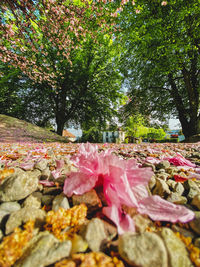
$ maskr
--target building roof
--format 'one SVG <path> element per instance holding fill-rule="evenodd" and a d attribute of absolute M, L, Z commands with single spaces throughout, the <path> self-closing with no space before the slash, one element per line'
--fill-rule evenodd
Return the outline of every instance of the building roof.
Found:
<path fill-rule="evenodd" d="M 67 130 L 63 130 L 62 136 L 70 138 L 76 138 L 76 136 L 71 133 Z"/>

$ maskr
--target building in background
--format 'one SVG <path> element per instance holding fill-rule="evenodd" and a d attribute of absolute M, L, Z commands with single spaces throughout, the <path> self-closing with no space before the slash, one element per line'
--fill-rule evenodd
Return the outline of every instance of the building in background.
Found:
<path fill-rule="evenodd" d="M 123 143 L 125 139 L 125 132 L 124 132 L 120 129 L 116 131 L 107 131 L 103 132 L 103 143 Z"/>

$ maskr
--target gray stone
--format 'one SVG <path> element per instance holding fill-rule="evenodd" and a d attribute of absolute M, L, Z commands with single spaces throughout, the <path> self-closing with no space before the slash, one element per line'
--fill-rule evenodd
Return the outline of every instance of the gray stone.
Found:
<path fill-rule="evenodd" d="M 176 266 L 177 267 L 191 267 L 193 266 L 189 258 L 189 257 L 188 253 L 184 244 L 174 233 L 171 229 L 167 228 L 162 228 L 160 235 L 161 235 L 163 239 L 168 252 L 169 258 L 169 266 L 172 267 Z"/>
<path fill-rule="evenodd" d="M 61 194 L 56 196 L 53 201 L 52 206 L 52 210 L 56 211 L 61 207 L 67 210 L 67 209 L 71 208 L 70 207 L 67 197 L 63 194 L 65 193 L 61 193 Z"/>
<path fill-rule="evenodd" d="M 49 179 L 51 175 L 51 170 L 50 172 L 49 168 L 45 168 L 47 169 L 42 170 L 40 179 L 43 180 L 48 180 Z"/>
<path fill-rule="evenodd" d="M 82 203 L 85 203 L 88 208 L 88 212 L 90 212 L 100 208 L 102 205 L 101 201 L 96 192 L 93 188 L 92 190 L 81 195 L 73 195 L 72 197 L 73 205 L 78 205 Z"/>
<path fill-rule="evenodd" d="M 166 169 L 170 167 L 170 165 L 169 161 L 165 160 L 162 161 L 156 165 L 156 169 Z"/>
<path fill-rule="evenodd" d="M 32 194 L 26 198 L 22 205 L 22 207 L 38 208 L 38 210 L 41 206 L 41 201 L 36 197 L 38 196 L 35 196 Z"/>
<path fill-rule="evenodd" d="M 43 205 L 49 206 L 49 204 L 50 206 L 55 196 L 53 195 L 43 195 L 41 200 Z"/>
<path fill-rule="evenodd" d="M 0 210 L 0 223 L 1 223 L 4 217 L 9 214 L 9 212 L 4 210 Z"/>
<path fill-rule="evenodd" d="M 39 161 L 34 165 L 34 168 L 39 170 L 42 171 L 43 171 L 47 168 L 48 162 L 46 159 L 43 159 Z"/>
<path fill-rule="evenodd" d="M 135 214 L 137 215 L 133 216 L 133 219 L 135 224 L 136 232 L 141 233 L 145 232 L 148 227 L 153 226 L 153 225 L 152 221 L 148 218 L 148 216 L 140 214 Z"/>
<path fill-rule="evenodd" d="M 196 194 L 192 200 L 191 204 L 199 209 L 197 210 L 200 210 L 200 194 L 197 194 L 197 196 Z"/>
<path fill-rule="evenodd" d="M 119 242 L 118 247 L 120 256 L 129 264 L 132 266 L 152 267 L 156 266 L 157 267 L 168 267 L 167 251 L 166 250 L 164 243 L 160 237 L 157 234 L 149 232 L 146 232 L 141 234 L 127 233 L 124 234 L 119 237 Z"/>
<path fill-rule="evenodd" d="M 21 207 L 19 203 L 17 202 L 5 202 L 0 205 L 0 210 L 4 210 L 9 212 L 9 213 L 19 210 Z"/>
<path fill-rule="evenodd" d="M 194 219 L 190 222 L 189 223 L 190 226 L 193 231 L 199 235 L 200 235 L 200 211 L 196 212 L 194 212 L 195 214 L 195 219 Z"/>
<path fill-rule="evenodd" d="M 84 237 L 87 242 L 89 247 L 92 251 L 97 252 L 101 250 L 101 246 L 102 246 L 107 237 L 105 230 L 103 221 L 101 219 L 97 218 L 92 218 L 94 219 L 90 220 L 86 228 L 85 235 Z"/>
<path fill-rule="evenodd" d="M 168 179 L 167 182 L 168 185 L 171 190 L 174 191 L 175 185 L 176 187 L 177 182 L 171 179 Z"/>
<path fill-rule="evenodd" d="M 178 194 L 181 195 L 183 194 L 184 190 L 185 190 L 183 185 L 181 184 L 183 183 L 177 182 L 175 186 L 173 191 Z"/>
<path fill-rule="evenodd" d="M 165 172 L 160 172 L 156 174 L 157 178 L 161 179 L 165 181 L 167 181 L 167 180 L 169 176 L 169 174 L 164 171 Z"/>
<path fill-rule="evenodd" d="M 0 223 L 4 217 L 5 216 L 15 211 L 21 210 L 20 209 L 21 207 L 19 203 L 15 202 L 4 202 L 6 203 L 2 203 L 0 206 Z"/>
<path fill-rule="evenodd" d="M 173 166 L 172 166 L 168 168 L 166 168 L 166 172 L 173 176 L 173 175 L 178 174 L 179 170 L 177 167 Z"/>
<path fill-rule="evenodd" d="M 167 197 L 167 201 L 169 201 L 175 204 L 186 204 L 187 202 L 187 198 L 176 193 L 172 192 L 171 192 L 169 196 Z"/>
<path fill-rule="evenodd" d="M 186 237 L 191 237 L 192 240 L 195 236 L 194 232 L 191 231 L 179 226 L 175 224 L 172 225 L 172 229 L 174 232 L 178 232 Z"/>
<path fill-rule="evenodd" d="M 15 267 L 40 267 L 47 266 L 61 260 L 62 259 L 69 256 L 70 255 L 71 247 L 71 242 L 72 241 L 68 240 L 64 242 L 61 242 L 51 234 L 47 232 L 40 232 L 39 234 L 32 239 L 29 245 L 25 250 L 21 258 L 16 262 Z"/>
<path fill-rule="evenodd" d="M 25 171 L 18 169 L 18 171 L 16 172 L 7 179 L 0 187 L 0 201 L 4 202 L 20 200 L 26 197 L 32 193 L 37 190 L 40 173 L 40 171 L 39 170 L 29 171 Z"/>
<path fill-rule="evenodd" d="M 165 198 L 166 197 L 171 193 L 168 185 L 164 180 L 157 178 L 156 181 L 156 185 L 154 189 L 153 188 L 153 193 L 154 195 L 158 195 Z"/>
<path fill-rule="evenodd" d="M 187 197 L 192 200 L 195 196 L 195 195 L 200 194 L 200 189 L 196 183 L 194 183 L 196 182 L 189 179 L 185 182 L 184 183 L 184 187 L 186 190 L 187 191 L 188 191 Z"/>
<path fill-rule="evenodd" d="M 6 234 L 8 234 L 12 232 L 15 228 L 19 226 L 23 223 L 28 222 L 26 221 L 32 220 L 36 221 L 36 226 L 41 224 L 44 220 L 46 216 L 46 212 L 43 210 L 36 208 L 31 208 L 30 206 L 26 206 L 18 211 L 11 213 L 6 224 Z"/>
<path fill-rule="evenodd" d="M 165 169 L 163 168 L 159 169 L 155 172 L 158 174 L 160 174 L 165 173 Z M 168 173 L 168 175 L 169 175 L 169 174 Z"/>
<path fill-rule="evenodd" d="M 117 232 L 117 228 L 113 225 L 103 220 L 104 226 L 105 231 L 107 238 L 108 241 L 112 240 L 115 236 L 116 237 L 118 233 Z"/>
<path fill-rule="evenodd" d="M 153 175 L 150 180 L 148 184 L 150 190 L 152 190 L 156 184 L 156 179 L 155 175 Z"/>
<path fill-rule="evenodd" d="M 142 164 L 142 167 L 150 167 L 152 170 L 153 171 L 157 170 L 156 169 L 155 165 L 151 163 L 146 162 Z"/>
<path fill-rule="evenodd" d="M 31 194 L 32 196 L 37 198 L 38 200 L 38 201 L 42 202 L 41 201 L 43 194 L 42 193 L 37 191 L 38 192 L 34 192 Z"/>

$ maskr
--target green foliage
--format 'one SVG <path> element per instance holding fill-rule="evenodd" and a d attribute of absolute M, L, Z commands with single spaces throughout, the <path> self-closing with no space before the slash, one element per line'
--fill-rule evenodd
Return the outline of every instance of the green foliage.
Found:
<path fill-rule="evenodd" d="M 145 134 L 147 130 L 145 126 L 144 127 L 145 122 L 145 118 L 140 114 L 137 113 L 129 117 L 128 118 L 125 123 L 124 128 L 128 136 L 138 137 Z"/>
<path fill-rule="evenodd" d="M 151 127 L 147 127 L 148 124 L 145 118 L 145 117 L 140 114 L 136 114 L 131 116 L 127 119 L 126 124 L 124 128 L 126 132 L 126 135 L 129 136 L 136 138 L 138 138 L 143 137 L 141 138 L 155 139 L 159 140 L 164 138 L 166 135 L 165 131 L 161 128 L 156 129 L 156 128 Z"/>
<path fill-rule="evenodd" d="M 101 143 L 102 141 L 102 131 L 99 131 L 96 127 L 92 127 L 87 130 L 84 130 L 82 136 L 80 140 L 80 142 L 84 142 L 85 144 L 85 142 L 96 143 Z"/>
<path fill-rule="evenodd" d="M 199 0 L 171 0 L 166 2 L 163 6 L 161 1 L 136 0 L 136 5 L 127 4 L 124 8 L 119 17 L 119 22 L 121 29 L 121 37 L 120 42 L 124 44 L 125 50 L 122 51 L 124 60 L 121 67 L 121 71 L 124 75 L 126 88 L 129 88 L 129 97 L 131 100 L 126 107 L 126 112 L 132 113 L 136 111 L 144 115 L 146 114 L 163 122 L 172 115 L 180 119 L 184 135 L 188 136 L 200 132 L 200 89 L 199 84 L 200 51 L 199 47 L 200 27 L 200 17 Z"/>
<path fill-rule="evenodd" d="M 20 118 L 22 116 L 23 112 L 23 100 L 22 100 L 19 92 L 24 87 L 22 73 L 17 69 L 10 67 L 8 64 L 2 63 L 0 65 L 0 113 L 3 114 L 12 116 Z"/>
<path fill-rule="evenodd" d="M 147 137 L 153 139 L 161 140 L 162 139 L 166 136 L 166 134 L 163 129 L 159 129 L 149 128 L 148 130 Z"/>

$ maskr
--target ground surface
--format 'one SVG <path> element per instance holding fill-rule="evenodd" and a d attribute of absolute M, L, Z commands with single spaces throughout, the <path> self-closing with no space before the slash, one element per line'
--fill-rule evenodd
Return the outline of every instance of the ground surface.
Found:
<path fill-rule="evenodd" d="M 96 145 L 84 144 L 58 143 L 62 139 L 40 128 L 12 118 L 0 116 L 0 266 L 5 267 L 14 266 L 83 267 L 126 267 L 131 266 L 154 267 L 174 267 L 178 266 L 185 267 L 200 266 L 200 142 L 195 143 L 169 144 L 100 144 Z M 54 142 L 48 143 L 49 139 Z"/>
<path fill-rule="evenodd" d="M 15 118 L 8 116 L 0 114 L 0 142 L 31 142 L 66 142 L 66 138 L 60 136 L 44 129 L 22 120 L 19 120 Z"/>

